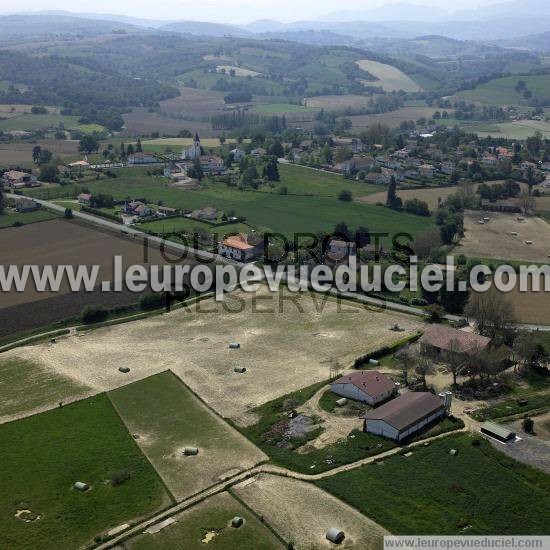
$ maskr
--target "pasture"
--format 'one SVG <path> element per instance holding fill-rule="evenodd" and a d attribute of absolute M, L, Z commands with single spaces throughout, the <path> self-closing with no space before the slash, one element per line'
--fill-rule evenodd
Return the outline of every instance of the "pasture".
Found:
<path fill-rule="evenodd" d="M 547 263 L 550 252 L 550 225 L 543 219 L 536 217 L 528 217 L 519 222 L 518 215 L 492 212 L 486 213 L 467 211 L 464 216 L 465 236 L 456 248 L 454 252 L 472 257 Z M 479 224 L 477 220 L 486 216 L 491 219 L 484 224 Z M 532 244 L 525 243 L 532 240 Z"/>
<path fill-rule="evenodd" d="M 51 220 L 59 217 L 59 214 L 42 208 L 32 212 L 16 212 L 15 209 L 7 208 L 0 216 L 0 229 L 8 228 L 14 226 L 14 224 L 20 225 L 24 225 Z"/>
<path fill-rule="evenodd" d="M 195 233 L 205 231 L 220 239 L 228 234 L 243 233 L 249 232 L 251 228 L 247 225 L 239 223 L 230 223 L 222 225 L 214 226 L 207 223 L 184 217 L 174 217 L 165 220 L 161 219 L 140 224 L 138 227 L 140 229 L 153 231 L 159 234 L 176 233 L 182 232 L 185 233 Z"/>
<path fill-rule="evenodd" d="M 131 437 L 105 394 L 0 426 L 0 478 L 3 482 L 0 497 L 0 545 L 4 548 L 40 548 L 44 549 L 75 548 L 90 544 L 95 536 L 133 519 L 150 514 L 169 504 L 171 500 L 160 479 Z M 83 493 L 72 488 L 75 481 L 87 483 L 91 488 Z"/>
<path fill-rule="evenodd" d="M 198 550 L 206 547 L 221 550 L 269 550 L 282 549 L 283 545 L 267 527 L 246 507 L 230 494 L 225 492 L 209 498 L 187 510 L 173 517 L 175 522 L 156 533 L 145 532 L 128 541 L 123 546 L 129 550 L 164 550 L 168 548 L 172 550 Z M 236 516 L 244 518 L 244 525 L 237 529 L 230 525 L 231 519 Z"/>
<path fill-rule="evenodd" d="M 519 139 L 524 140 L 535 135 L 536 132 L 540 132 L 545 139 L 550 138 L 550 123 L 542 121 L 529 120 L 516 121 L 503 123 L 489 124 L 473 124 L 467 126 L 467 130 L 477 134 L 480 137 L 486 137 L 491 136 L 495 138 Z"/>
<path fill-rule="evenodd" d="M 313 108 L 300 105 L 284 103 L 260 103 L 252 108 L 252 112 L 257 113 L 263 115 L 278 115 L 290 113 L 308 113 L 315 112 L 318 110 Z"/>
<path fill-rule="evenodd" d="M 22 347 L 7 353 L 42 365 L 48 370 L 68 377 L 97 391 L 108 390 L 171 369 L 195 393 L 222 416 L 231 418 L 244 426 L 258 421 L 252 410 L 264 403 L 328 378 L 332 359 L 337 358 L 343 368 L 349 366 L 356 357 L 389 345 L 420 330 L 423 325 L 419 319 L 401 314 L 364 307 L 348 301 L 338 301 L 325 295 L 309 293 L 295 294 L 284 288 L 273 294 L 265 286 L 256 293 L 237 291 L 225 296 L 224 302 L 216 302 L 211 298 L 160 316 L 104 328 L 62 339 L 53 347 L 43 344 Z M 229 342 L 239 342 L 242 347 L 237 350 L 229 349 Z M 132 371 L 123 375 L 117 370 L 121 366 L 128 366 Z M 404 331 L 397 333 L 390 329 L 398 322 Z M 244 374 L 233 372 L 237 366 L 248 369 Z"/>
<path fill-rule="evenodd" d="M 356 62 L 359 67 L 373 75 L 377 80 L 373 82 L 364 80 L 364 84 L 368 86 L 377 86 L 381 87 L 388 92 L 397 91 L 401 90 L 407 92 L 419 92 L 423 89 L 412 79 L 396 67 L 367 59 L 363 59 Z"/>
<path fill-rule="evenodd" d="M 261 227 L 290 236 L 302 232 L 332 231 L 338 222 L 345 221 L 352 229 L 365 224 L 370 230 L 392 234 L 405 231 L 415 236 L 428 230 L 433 224 L 432 220 L 405 213 L 401 213 L 378 206 L 338 200 L 337 192 L 344 189 L 352 190 L 354 196 L 363 196 L 373 189 L 364 183 L 344 180 L 339 176 L 297 166 L 280 166 L 281 180 L 279 186 L 286 185 L 289 191 L 294 188 L 299 195 L 279 194 L 276 185 L 273 192 L 243 190 L 220 183 L 213 184 L 203 181 L 200 189 L 190 191 L 170 187 L 166 179 L 147 176 L 147 168 L 119 169 L 117 180 L 90 181 L 86 184 L 92 194 L 106 193 L 121 201 L 129 197 L 146 198 L 148 203 L 156 203 L 160 200 L 166 206 L 191 210 L 210 206 L 246 219 L 246 223 L 257 228 Z M 76 197 L 80 191 L 73 184 L 45 190 L 32 190 L 28 194 L 41 198 L 60 199 Z"/>
<path fill-rule="evenodd" d="M 528 106 L 528 100 L 524 98 L 521 92 L 516 91 L 516 87 L 519 80 L 523 80 L 526 84 L 527 88 L 536 96 L 545 98 L 550 96 L 550 75 L 533 75 L 525 76 L 516 75 L 495 79 L 480 85 L 471 90 L 465 90 L 454 95 L 453 99 L 492 105 L 505 105 Z"/>
<path fill-rule="evenodd" d="M 75 400 L 89 394 L 89 388 L 74 382 L 71 378 L 48 371 L 38 364 L 20 359 L 16 356 L 6 359 L 0 359 L 0 394 L 3 398 L 0 402 L 0 424 L 14 419 L 21 415 L 26 415 L 41 410 L 58 406 L 59 402 L 66 402 Z"/>
<path fill-rule="evenodd" d="M 9 131 L 31 131 L 48 129 L 58 127 L 61 123 L 65 128 L 69 128 L 78 126 L 78 117 L 62 115 L 53 112 L 46 114 L 38 114 L 22 113 L 14 116 L 10 116 L 5 120 L 0 120 L 0 131 L 8 132 Z"/>
<path fill-rule="evenodd" d="M 370 98 L 366 96 L 351 94 L 347 94 L 343 95 L 323 95 L 304 99 L 305 106 L 310 108 L 321 109 L 332 111 L 342 110 L 349 107 L 355 108 L 368 107 Z"/>
<path fill-rule="evenodd" d="M 238 472 L 251 468 L 260 462 L 267 460 L 267 456 L 233 428 L 224 422 L 187 389 L 172 372 L 167 371 L 112 391 L 108 395 L 130 433 L 140 435 L 136 442 L 153 465 L 172 493 L 179 500 L 192 495 Z M 183 456 L 183 449 L 189 446 L 200 448 L 198 456 Z"/>
<path fill-rule="evenodd" d="M 125 126 L 121 134 L 122 136 L 135 138 L 157 132 L 161 135 L 169 135 L 176 136 L 183 130 L 187 130 L 198 131 L 202 137 L 213 137 L 221 135 L 222 131 L 213 130 L 209 121 L 202 121 L 185 119 L 181 119 L 173 115 L 160 115 L 156 113 L 152 113 L 144 108 L 135 108 L 129 113 L 123 115 Z"/>
<path fill-rule="evenodd" d="M 421 118 L 430 119 L 437 109 L 431 107 L 419 106 L 412 106 L 408 107 L 403 107 L 399 109 L 385 113 L 368 115 L 356 115 L 348 117 L 352 122 L 352 128 L 354 132 L 360 132 L 376 124 L 384 124 L 393 128 L 398 128 L 402 122 L 416 121 Z"/>
<path fill-rule="evenodd" d="M 316 482 L 318 486 L 336 496 L 371 518 L 394 534 L 409 534 L 456 535 L 463 534 L 466 527 L 468 535 L 541 535 L 547 533 L 547 518 L 550 513 L 548 494 L 550 476 L 515 461 L 496 450 L 485 440 L 479 441 L 478 447 L 472 444 L 475 439 L 468 435 L 456 435 L 432 442 L 428 447 L 416 447 L 408 458 L 399 454 L 385 459 L 380 464 L 372 464 Z M 449 454 L 450 449 L 458 449 L 456 457 Z"/>
<path fill-rule="evenodd" d="M 299 548 L 310 548 L 321 549 L 335 546 L 325 538 L 328 528 L 335 526 L 344 531 L 346 537 L 340 547 L 370 550 L 380 548 L 383 537 L 388 532 L 370 519 L 367 514 L 363 515 L 343 502 L 312 484 L 298 480 L 274 475 L 260 474 L 236 486 L 233 490 L 245 503 L 259 514 L 288 542 L 292 541 Z"/>
<path fill-rule="evenodd" d="M 427 203 L 432 212 L 438 208 L 440 201 L 442 202 L 448 197 L 458 191 L 456 186 L 451 187 L 412 189 L 402 190 L 398 189 L 397 194 L 404 201 L 416 198 Z M 369 204 L 386 203 L 387 191 L 384 190 L 356 199 L 359 202 Z"/>

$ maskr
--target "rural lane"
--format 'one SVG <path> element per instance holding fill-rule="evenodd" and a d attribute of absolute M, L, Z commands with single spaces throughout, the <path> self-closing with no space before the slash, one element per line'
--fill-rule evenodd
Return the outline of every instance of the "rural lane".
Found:
<path fill-rule="evenodd" d="M 78 211 L 73 211 L 73 216 L 84 221 L 113 231 L 123 236 L 131 236 L 144 242 L 151 243 L 179 253 L 192 255 L 198 260 L 228 264 L 243 268 L 246 264 L 212 253 L 144 233 L 138 230 L 103 218 Z M 341 292 L 334 288 L 324 292 L 336 297 L 342 297 L 354 300 L 364 304 L 426 318 L 430 316 L 428 312 L 420 308 L 389 301 L 351 292 Z M 5 193 L 6 197 L 13 199 L 24 197 L 34 201 L 51 210 L 64 213 L 66 208 L 50 201 L 19 195 Z M 550 331 L 550 325 L 543 325 L 518 323 L 513 325 L 515 328 L 532 331 Z M 456 322 L 464 320 L 461 316 L 447 314 L 442 317 L 446 320 Z M 288 282 L 290 278 L 286 275 L 282 278 Z M 249 282 L 253 281 L 255 277 L 250 277 Z M 264 273 L 261 279 L 265 279 Z"/>

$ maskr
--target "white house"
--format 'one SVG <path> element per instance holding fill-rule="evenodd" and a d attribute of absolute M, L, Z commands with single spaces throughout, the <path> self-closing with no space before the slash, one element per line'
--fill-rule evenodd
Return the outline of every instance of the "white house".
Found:
<path fill-rule="evenodd" d="M 331 391 L 335 394 L 371 405 L 375 405 L 388 399 L 394 395 L 397 391 L 395 383 L 389 378 L 383 374 L 377 371 L 357 371 L 343 376 L 331 384 Z"/>
<path fill-rule="evenodd" d="M 261 242 L 254 244 L 249 243 L 247 235 L 239 234 L 224 238 L 219 244 L 218 249 L 218 253 L 223 256 L 240 261 L 248 261 L 257 257 L 263 252 L 263 243 Z"/>
<path fill-rule="evenodd" d="M 246 157 L 246 153 L 243 149 L 237 148 L 234 149 L 230 151 L 233 155 L 233 158 L 235 162 L 239 162 L 245 155 Z"/>
<path fill-rule="evenodd" d="M 396 441 L 400 441 L 412 435 L 431 423 L 444 416 L 450 412 L 452 395 L 449 391 L 437 396 L 429 392 L 407 392 L 366 413 L 364 425 L 364 431 L 392 439 Z"/>
<path fill-rule="evenodd" d="M 128 164 L 132 165 L 151 164 L 159 162 L 158 158 L 154 155 L 150 153 L 142 152 L 137 152 L 128 156 Z"/>

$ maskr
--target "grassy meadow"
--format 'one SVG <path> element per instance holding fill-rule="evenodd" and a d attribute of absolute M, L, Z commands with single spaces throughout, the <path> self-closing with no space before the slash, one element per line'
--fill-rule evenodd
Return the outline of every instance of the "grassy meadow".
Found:
<path fill-rule="evenodd" d="M 0 540 L 4 548 L 39 548 L 43 549 L 76 548 L 91 543 L 95 536 L 137 517 L 149 514 L 169 504 L 171 499 L 157 474 L 136 445 L 105 394 L 101 394 L 92 398 L 0 426 L 0 477 L 2 484 L 0 495 Z M 76 491 L 72 487 L 77 480 L 90 484 L 91 489 L 85 492 Z M 28 510 L 29 522 L 13 516 L 21 510 Z M 118 484 L 107 481 L 113 478 L 121 480 Z"/>
<path fill-rule="evenodd" d="M 85 182 L 92 194 L 111 194 L 116 199 L 123 200 L 127 198 L 146 198 L 149 203 L 161 201 L 167 206 L 188 210 L 212 206 L 227 213 L 232 212 L 236 215 L 244 217 L 250 226 L 265 228 L 288 235 L 301 232 L 331 231 L 337 223 L 344 221 L 353 228 L 363 225 L 374 231 L 393 233 L 406 232 L 416 236 L 428 230 L 434 223 L 431 219 L 393 211 L 380 206 L 337 200 L 339 190 L 349 189 L 357 198 L 379 189 L 360 182 L 344 180 L 339 176 L 295 166 L 280 166 L 281 180 L 271 192 L 238 189 L 221 183 L 209 183 L 204 179 L 201 189 L 191 191 L 169 187 L 165 179 L 148 176 L 147 169 L 119 169 L 117 178 Z M 28 193 L 40 198 L 51 199 L 74 198 L 81 188 L 72 184 L 63 187 L 33 190 Z M 285 185 L 290 193 L 284 196 L 277 192 L 278 187 Z"/>
<path fill-rule="evenodd" d="M 408 458 L 399 454 L 386 459 L 378 464 L 372 464 L 319 481 L 317 485 L 345 501 L 395 534 L 488 535 L 541 535 L 547 533 L 547 519 L 550 513 L 550 476 L 517 462 L 496 450 L 486 441 L 466 435 L 459 435 L 432 442 L 430 446 L 416 448 Z M 455 457 L 448 453 L 452 449 L 457 449 L 458 453 Z M 473 441 L 480 441 L 478 446 L 473 445 Z"/>

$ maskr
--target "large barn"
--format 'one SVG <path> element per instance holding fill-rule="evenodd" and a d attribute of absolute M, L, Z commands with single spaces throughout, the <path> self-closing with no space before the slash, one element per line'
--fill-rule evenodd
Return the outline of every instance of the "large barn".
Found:
<path fill-rule="evenodd" d="M 389 438 L 397 441 L 401 441 L 431 423 L 447 414 L 450 410 L 452 394 L 447 392 L 437 396 L 429 392 L 407 392 L 379 407 L 368 412 L 365 416 L 364 431 Z"/>
<path fill-rule="evenodd" d="M 422 349 L 425 353 L 433 353 L 438 354 L 451 352 L 468 354 L 479 350 L 480 351 L 488 347 L 491 341 L 490 338 L 471 332 L 456 329 L 445 325 L 434 324 L 428 327 L 419 341 Z"/>
<path fill-rule="evenodd" d="M 392 380 L 380 372 L 374 371 L 360 371 L 345 375 L 335 381 L 331 385 L 331 391 L 338 395 L 371 405 L 375 405 L 384 401 L 393 396 L 396 392 L 396 385 Z"/>

